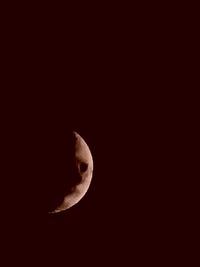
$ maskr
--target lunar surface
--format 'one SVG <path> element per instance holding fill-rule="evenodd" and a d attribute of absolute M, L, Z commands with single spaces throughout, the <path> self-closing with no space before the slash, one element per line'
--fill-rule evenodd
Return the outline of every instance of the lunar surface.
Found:
<path fill-rule="evenodd" d="M 93 161 L 92 156 L 90 150 L 88 146 L 81 136 L 77 133 L 73 132 L 75 141 L 73 147 L 73 155 L 71 155 L 75 158 L 73 159 L 74 171 L 69 175 L 73 176 L 68 178 L 72 181 L 69 189 L 63 197 L 62 200 L 54 210 L 48 212 L 51 214 L 60 212 L 70 208 L 80 201 L 86 193 L 90 185 L 92 179 L 93 169 Z M 67 166 L 67 161 L 66 164 Z"/>

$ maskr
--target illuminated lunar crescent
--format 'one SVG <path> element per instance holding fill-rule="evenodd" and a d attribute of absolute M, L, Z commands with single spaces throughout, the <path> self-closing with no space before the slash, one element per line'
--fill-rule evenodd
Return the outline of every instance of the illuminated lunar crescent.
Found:
<path fill-rule="evenodd" d="M 92 156 L 90 150 L 88 146 L 81 136 L 78 133 L 74 132 L 75 138 L 75 143 L 74 147 L 75 151 L 75 167 L 80 177 L 80 181 L 75 185 L 71 188 L 70 192 L 65 196 L 64 197 L 63 202 L 56 207 L 54 211 L 48 212 L 51 213 L 57 213 L 65 210 L 68 209 L 73 206 L 81 200 L 86 193 L 90 185 L 92 179 L 93 169 L 93 161 Z"/>

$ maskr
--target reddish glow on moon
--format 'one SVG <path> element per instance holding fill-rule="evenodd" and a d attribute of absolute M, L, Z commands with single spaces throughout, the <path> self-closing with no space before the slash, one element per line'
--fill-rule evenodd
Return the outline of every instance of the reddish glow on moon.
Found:
<path fill-rule="evenodd" d="M 90 150 L 88 146 L 81 136 L 78 133 L 74 132 L 75 138 L 75 147 L 74 145 L 75 153 L 75 167 L 78 172 L 80 178 L 80 182 L 75 185 L 71 188 L 69 193 L 64 197 L 63 202 L 59 205 L 58 205 L 54 211 L 48 212 L 51 213 L 57 213 L 65 210 L 73 206 L 81 200 L 88 190 L 89 187 L 92 179 L 93 169 L 93 159 Z"/>

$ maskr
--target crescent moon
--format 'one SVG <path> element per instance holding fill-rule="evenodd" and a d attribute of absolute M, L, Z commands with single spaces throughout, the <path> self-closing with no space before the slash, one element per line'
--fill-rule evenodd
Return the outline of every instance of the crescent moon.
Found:
<path fill-rule="evenodd" d="M 70 192 L 65 196 L 61 204 L 58 205 L 55 209 L 55 210 L 48 212 L 51 214 L 60 212 L 70 208 L 79 202 L 84 196 L 88 190 L 89 187 L 92 179 L 93 171 L 93 160 L 92 155 L 88 146 L 84 140 L 77 132 L 73 132 L 75 139 L 74 151 L 75 157 L 75 167 L 80 177 L 80 181 L 75 185 L 71 188 Z"/>

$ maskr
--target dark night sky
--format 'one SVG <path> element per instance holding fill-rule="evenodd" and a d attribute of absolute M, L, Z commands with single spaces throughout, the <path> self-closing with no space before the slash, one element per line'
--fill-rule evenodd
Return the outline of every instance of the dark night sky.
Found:
<path fill-rule="evenodd" d="M 155 196 L 155 188 L 157 181 L 156 176 L 152 177 L 155 172 L 152 159 L 154 155 L 150 141 L 154 139 L 149 130 L 149 125 L 153 120 L 147 116 L 148 106 L 143 105 L 144 98 L 140 99 L 141 96 L 136 94 L 137 100 L 123 88 L 118 88 L 118 93 L 107 88 L 98 94 L 98 90 L 91 95 L 87 92 L 82 92 L 84 96 L 79 98 L 78 92 L 75 92 L 76 97 L 73 103 L 73 110 L 68 116 L 73 128 L 82 135 L 90 147 L 94 158 L 94 174 L 91 186 L 87 194 L 77 205 L 63 213 L 48 218 L 48 227 L 49 235 L 47 239 L 51 250 L 59 254 L 62 250 L 63 256 L 67 255 L 71 261 L 76 260 L 81 262 L 77 254 L 84 258 L 85 262 L 93 261 L 95 257 L 100 261 L 112 261 L 114 257 L 125 260 L 131 254 L 133 249 L 137 253 L 141 253 L 140 247 L 153 245 L 151 228 L 159 227 L 155 210 L 161 209 L 160 203 L 156 203 L 156 199 L 160 193 Z"/>
<path fill-rule="evenodd" d="M 103 75 L 101 70 L 107 70 L 105 65 L 100 65 L 93 76 L 91 66 L 81 72 L 81 77 L 91 69 L 91 74 L 82 81 L 77 72 L 69 81 L 61 80 L 57 85 L 62 84 L 65 90 L 57 91 L 55 84 L 56 80 L 45 85 L 52 91 L 27 93 L 25 98 L 21 101 L 17 113 L 10 111 L 14 124 L 13 129 L 17 129 L 15 139 L 13 143 L 17 155 L 16 168 L 9 171 L 16 173 L 22 173 L 18 180 L 13 180 L 15 185 L 11 191 L 12 199 L 18 199 L 18 206 L 23 206 L 22 210 L 18 210 L 16 205 L 10 214 L 10 227 L 8 231 L 17 247 L 22 246 L 31 259 L 43 258 L 45 262 L 57 261 L 75 263 L 87 262 L 96 265 L 93 260 L 112 263 L 113 258 L 123 261 L 130 258 L 133 252 L 138 255 L 145 249 L 154 246 L 153 235 L 155 228 L 162 228 L 163 218 L 158 216 L 158 211 L 163 209 L 161 202 L 157 202 L 163 193 L 156 190 L 159 181 L 158 176 L 161 171 L 158 166 L 157 156 L 160 148 L 155 145 L 155 138 L 161 138 L 157 131 L 156 122 L 161 114 L 156 114 L 156 106 L 149 100 L 155 96 L 141 88 L 140 82 L 133 72 L 128 83 L 126 70 L 113 68 L 109 75 Z M 47 217 L 43 210 L 46 200 L 44 192 L 49 179 L 52 175 L 51 169 L 52 165 L 48 167 L 47 159 L 49 146 L 53 146 L 63 138 L 63 131 L 72 129 L 76 131 L 85 139 L 91 150 L 94 160 L 94 173 L 92 183 L 86 196 L 75 206 L 63 213 Z M 73 84 L 76 75 L 78 81 Z M 24 239 L 24 243 L 20 241 Z"/>
<path fill-rule="evenodd" d="M 4 142 L 6 146 L 4 159 L 8 159 L 5 183 L 8 189 L 2 207 L 6 210 L 4 215 L 7 246 L 18 257 L 28 254 L 28 262 L 33 260 L 47 264 L 55 262 L 54 266 L 66 266 L 66 264 L 90 264 L 87 266 L 110 265 L 114 263 L 127 267 L 131 258 L 136 263 L 138 259 L 152 258 L 162 254 L 160 243 L 170 235 L 170 219 L 167 215 L 169 211 L 166 205 L 171 204 L 166 191 L 172 184 L 169 179 L 172 175 L 166 166 L 170 162 L 171 140 L 172 133 L 168 127 L 167 81 L 164 76 L 168 72 L 160 68 L 160 63 L 164 53 L 160 44 L 161 56 L 155 57 L 156 44 L 151 43 L 146 47 L 150 37 L 147 33 L 143 38 L 140 31 L 134 31 L 134 39 L 131 43 L 132 32 L 127 27 L 121 28 L 119 23 L 115 30 L 111 27 L 97 35 L 93 28 L 94 38 L 89 38 L 90 34 L 83 35 L 87 41 L 72 39 L 67 50 L 65 45 L 70 42 L 56 39 L 60 46 L 52 49 L 45 43 L 52 43 L 52 31 L 50 37 L 44 36 L 44 45 L 34 44 L 38 51 L 32 49 L 32 41 L 21 48 L 27 56 L 23 56 L 10 49 L 6 60 L 8 67 L 5 89 L 9 91 L 9 96 L 2 114 L 6 125 Z M 76 205 L 62 214 L 48 216 L 44 213 L 46 197 L 44 193 L 48 180 L 53 174 L 53 157 L 48 167 L 49 148 L 62 141 L 64 130 L 76 130 L 85 139 L 91 150 L 94 161 L 94 171 L 92 183 L 86 196 Z M 9 88 L 17 88 L 11 94 Z M 54 161 L 59 162 L 57 156 Z"/>

